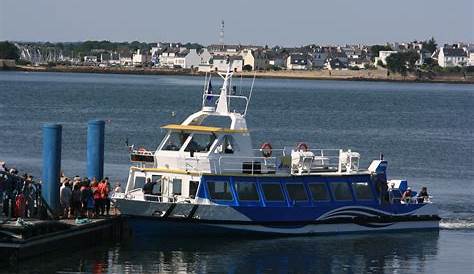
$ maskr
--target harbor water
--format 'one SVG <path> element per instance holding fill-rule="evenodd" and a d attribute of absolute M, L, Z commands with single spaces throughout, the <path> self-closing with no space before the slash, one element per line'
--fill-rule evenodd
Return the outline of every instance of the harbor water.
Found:
<path fill-rule="evenodd" d="M 118 243 L 110 243 L 79 250 L 70 249 L 20 263 L 10 271 L 33 272 L 177 273 L 345 273 L 371 272 L 428 273 L 473 273 L 474 264 L 474 85 L 415 83 L 257 79 L 248 112 L 247 120 L 256 147 L 267 141 L 274 147 L 292 146 L 303 140 L 312 148 L 348 148 L 361 153 L 361 167 L 365 167 L 382 152 L 389 164 L 388 175 L 391 179 L 406 178 L 416 191 L 425 185 L 440 209 L 441 231 L 421 231 L 283 238 L 203 238 L 193 237 L 158 239 L 133 239 Z M 199 109 L 202 97 L 203 77 L 4 72 L 0 72 L 0 160 L 6 161 L 7 165 L 41 178 L 41 131 L 43 123 L 58 123 L 63 125 L 62 168 L 69 177 L 86 174 L 86 156 L 87 120 L 102 119 L 106 121 L 104 174 L 114 182 L 125 184 L 129 166 L 126 142 L 154 150 L 164 134 L 160 125 L 180 122 L 191 113 Z M 246 91 L 251 87 L 251 79 L 240 79 L 236 76 L 233 84 Z"/>

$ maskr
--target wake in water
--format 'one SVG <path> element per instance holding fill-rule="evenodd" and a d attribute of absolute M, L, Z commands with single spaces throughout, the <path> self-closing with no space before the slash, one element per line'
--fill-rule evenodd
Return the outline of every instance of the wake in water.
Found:
<path fill-rule="evenodd" d="M 474 221 L 473 219 L 469 219 L 449 218 L 445 218 L 440 221 L 440 227 L 441 229 L 450 230 L 474 230 Z"/>

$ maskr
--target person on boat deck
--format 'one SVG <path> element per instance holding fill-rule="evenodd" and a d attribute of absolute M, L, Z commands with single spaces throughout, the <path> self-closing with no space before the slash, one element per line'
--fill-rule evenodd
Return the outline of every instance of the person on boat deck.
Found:
<path fill-rule="evenodd" d="M 144 194 L 149 195 L 153 195 L 153 188 L 156 183 L 157 182 L 152 182 L 150 178 L 147 178 L 145 183 L 142 189 Z"/>
<path fill-rule="evenodd" d="M 423 186 L 417 196 L 417 202 L 419 203 L 423 203 L 428 200 L 429 196 L 428 192 L 427 191 L 427 187 Z"/>
<path fill-rule="evenodd" d="M 392 182 L 390 185 L 389 190 L 388 188 L 389 200 L 392 204 L 393 203 L 397 202 L 398 204 L 400 201 L 400 197 L 397 197 L 396 192 L 398 191 L 395 188 L 395 183 Z"/>
<path fill-rule="evenodd" d="M 387 181 L 384 175 L 380 174 L 378 174 L 377 176 L 376 174 L 375 181 L 376 189 L 378 193 L 379 197 L 379 200 L 381 204 L 386 204 L 389 202 L 389 198 L 388 187 Z"/>
<path fill-rule="evenodd" d="M 411 202 L 412 192 L 410 187 L 408 187 L 406 191 L 403 193 L 402 197 L 402 201 L 406 202 L 404 203 L 409 203 Z"/>

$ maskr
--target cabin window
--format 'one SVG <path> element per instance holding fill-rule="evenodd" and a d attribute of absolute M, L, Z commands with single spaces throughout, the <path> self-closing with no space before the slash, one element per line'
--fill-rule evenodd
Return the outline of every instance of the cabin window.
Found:
<path fill-rule="evenodd" d="M 213 144 L 216 138 L 216 136 L 214 133 L 210 134 L 208 134 L 194 133 L 191 140 L 188 144 L 185 150 L 187 152 L 193 151 L 196 152 L 208 152 Z"/>
<path fill-rule="evenodd" d="M 226 154 L 233 154 L 235 149 L 234 141 L 232 136 L 228 135 L 225 135 L 224 137 L 223 148 L 223 152 Z"/>
<path fill-rule="evenodd" d="M 198 188 L 199 184 L 199 181 L 189 181 L 189 197 L 191 198 L 195 198 Z"/>
<path fill-rule="evenodd" d="M 306 201 L 308 200 L 306 192 L 303 184 L 299 183 L 297 184 L 293 184 L 289 183 L 291 184 L 286 184 L 286 186 L 289 196 L 292 201 Z"/>
<path fill-rule="evenodd" d="M 160 193 L 161 195 L 161 177 L 163 176 L 159 175 L 152 175 L 152 179 L 151 177 L 152 182 L 156 182 L 156 184 L 155 184 L 153 189 L 153 193 Z"/>
<path fill-rule="evenodd" d="M 188 137 L 189 135 L 188 133 L 178 132 L 171 132 L 169 136 L 164 145 L 163 146 L 162 150 L 175 151 L 179 151 Z"/>
<path fill-rule="evenodd" d="M 172 186 L 173 194 L 176 195 L 181 195 L 182 191 L 181 192 L 182 188 L 182 181 L 183 180 L 179 179 L 174 178 L 172 182 L 173 188 Z"/>
<path fill-rule="evenodd" d="M 311 183 L 308 185 L 312 196 L 314 201 L 326 201 L 330 200 L 329 194 L 325 183 Z"/>
<path fill-rule="evenodd" d="M 208 181 L 207 184 L 209 192 L 209 194 L 212 200 L 217 200 L 232 201 L 233 199 L 231 191 L 229 182 L 216 182 Z"/>
<path fill-rule="evenodd" d="M 355 195 L 357 200 L 371 200 L 373 199 L 373 195 L 369 185 L 368 182 L 353 182 L 352 185 Z"/>
<path fill-rule="evenodd" d="M 135 177 L 134 188 L 136 189 L 143 188 L 143 187 L 145 184 L 146 178 L 143 176 L 137 176 Z"/>
<path fill-rule="evenodd" d="M 349 186 L 346 182 L 333 182 L 329 185 L 331 185 L 331 187 L 335 200 L 340 201 L 351 201 L 352 199 L 352 195 Z"/>
<path fill-rule="evenodd" d="M 266 200 L 271 202 L 272 201 L 284 201 L 284 198 L 281 187 L 279 183 L 264 183 L 266 184 L 262 184 L 262 189 Z"/>
<path fill-rule="evenodd" d="M 236 182 L 235 184 L 238 196 L 239 201 L 257 201 L 259 200 L 258 191 L 257 193 L 256 183 L 252 182 Z"/>

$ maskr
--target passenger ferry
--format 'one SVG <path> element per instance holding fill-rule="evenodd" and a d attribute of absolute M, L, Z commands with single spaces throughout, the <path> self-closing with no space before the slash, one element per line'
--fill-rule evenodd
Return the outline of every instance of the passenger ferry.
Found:
<path fill-rule="evenodd" d="M 168 132 L 155 152 L 131 147 L 131 165 L 125 193 L 115 193 L 113 198 L 122 214 L 128 217 L 134 233 L 151 235 L 180 234 L 194 235 L 201 233 L 213 235 L 217 234 L 258 233 L 289 235 L 418 229 L 438 229 L 439 219 L 435 205 L 426 197 L 419 200 L 414 195 L 402 202 L 401 195 L 408 187 L 406 180 L 386 180 L 387 161 L 382 158 L 372 161 L 367 170 L 359 167 L 360 154 L 351 150 L 335 149 L 313 149 L 303 142 L 294 146 L 275 149 L 267 142 L 258 149 L 253 149 L 250 132 L 247 126 L 246 117 L 253 86 L 248 95 L 237 95 L 232 84 L 233 73 L 230 64 L 226 72 L 216 72 L 224 81 L 219 93 L 212 93 L 211 80 L 205 82 L 202 100 L 202 109 L 186 118 L 181 124 L 169 124 L 161 127 Z M 242 102 L 242 110 L 231 110 L 231 103 Z"/>

